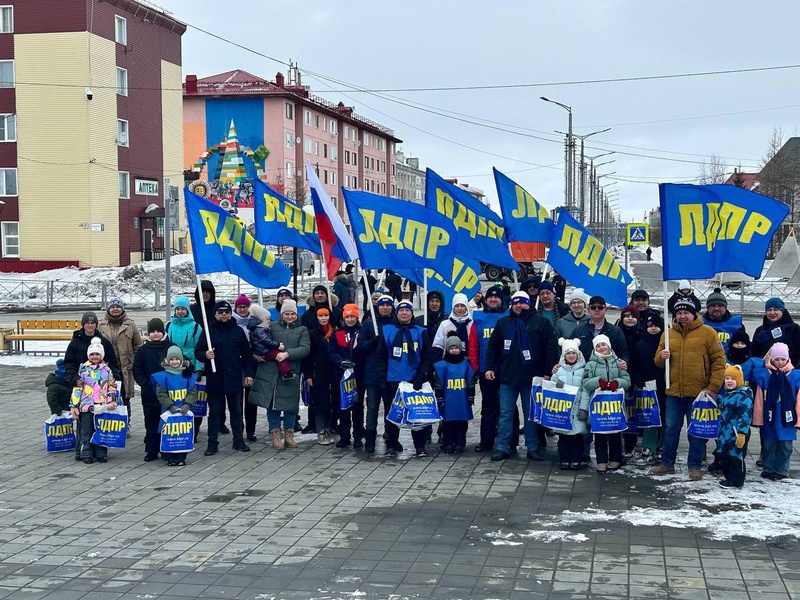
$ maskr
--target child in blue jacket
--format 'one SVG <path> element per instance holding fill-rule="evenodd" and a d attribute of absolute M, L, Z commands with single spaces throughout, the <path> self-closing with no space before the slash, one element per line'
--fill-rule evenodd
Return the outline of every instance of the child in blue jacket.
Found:
<path fill-rule="evenodd" d="M 186 415 L 197 400 L 196 381 L 197 377 L 189 360 L 185 359 L 184 355 L 178 346 L 170 346 L 167 351 L 162 365 L 164 370 L 151 375 L 151 380 L 161 407 L 173 414 L 179 413 Z M 186 466 L 186 452 L 179 453 L 164 453 L 168 466 Z"/>
<path fill-rule="evenodd" d="M 444 358 L 434 364 L 434 390 L 443 420 L 442 429 L 442 452 L 449 454 L 460 454 L 464 452 L 469 421 L 473 419 L 472 407 L 474 403 L 476 375 L 462 352 L 462 342 L 456 331 L 446 336 Z"/>
<path fill-rule="evenodd" d="M 720 411 L 719 433 L 715 453 L 717 462 L 724 477 L 719 484 L 723 488 L 742 487 L 746 473 L 744 458 L 746 457 L 753 412 L 753 392 L 745 383 L 743 371 L 739 365 L 727 365 L 722 389 L 717 398 L 718 407 Z"/>

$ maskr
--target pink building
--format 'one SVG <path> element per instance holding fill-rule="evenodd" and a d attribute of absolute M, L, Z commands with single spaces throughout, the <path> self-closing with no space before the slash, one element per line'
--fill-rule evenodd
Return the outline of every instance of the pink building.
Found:
<path fill-rule="evenodd" d="M 258 175 L 302 205 L 309 197 L 304 171 L 305 160 L 310 160 L 346 223 L 348 218 L 340 197 L 340 186 L 386 195 L 395 181 L 393 170 L 395 144 L 401 142 L 389 128 L 355 114 L 353 107 L 332 103 L 309 93 L 309 88 L 294 82 L 300 77 L 295 71 L 292 84 L 287 84 L 281 72 L 272 82 L 240 70 L 235 70 L 203 78 L 188 74 L 184 86 L 184 159 L 187 169 L 196 171 L 188 180 L 199 175 L 214 188 L 214 174 L 221 160 L 213 149 L 224 141 L 234 123 L 238 141 L 255 158 L 245 162 L 250 176 Z M 245 195 L 241 193 L 238 208 L 252 208 Z M 262 145 L 268 152 L 267 158 L 259 160 L 265 153 L 257 151 Z"/>

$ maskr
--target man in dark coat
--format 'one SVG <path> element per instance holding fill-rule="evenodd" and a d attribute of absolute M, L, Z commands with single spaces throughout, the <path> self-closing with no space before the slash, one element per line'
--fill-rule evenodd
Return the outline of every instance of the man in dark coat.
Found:
<path fill-rule="evenodd" d="M 627 371 L 627 364 L 630 360 L 630 354 L 623 334 L 620 328 L 608 322 L 605 318 L 607 306 L 603 296 L 592 296 L 589 302 L 589 310 L 590 320 L 576 327 L 571 337 L 580 339 L 580 351 L 588 362 L 594 348 L 593 340 L 595 336 L 602 334 L 608 336 L 613 352 L 618 356 L 620 368 Z"/>
<path fill-rule="evenodd" d="M 765 313 L 762 324 L 754 331 L 752 347 L 752 355 L 759 358 L 764 358 L 773 344 L 777 342 L 785 343 L 789 349 L 790 359 L 793 365 L 800 365 L 800 325 L 794 322 L 784 302 L 780 298 L 774 297 L 768 299 L 765 304 Z"/>
<path fill-rule="evenodd" d="M 388 269 L 384 283 L 390 295 L 394 298 L 396 302 L 402 300 L 402 277 L 396 273 Z"/>
<path fill-rule="evenodd" d="M 314 287 L 311 296 L 306 299 L 306 303 L 308 308 L 300 317 L 300 324 L 306 327 L 309 331 L 317 328 L 318 324 L 316 317 L 316 308 L 321 307 L 332 309 L 330 322 L 335 328 L 341 323 L 342 309 L 343 304 L 340 298 L 333 292 L 330 304 L 328 298 L 328 291 L 326 286 L 321 284 Z"/>
<path fill-rule="evenodd" d="M 433 340 L 440 324 L 447 316 L 444 305 L 444 297 L 442 293 L 438 291 L 432 291 L 427 293 L 427 325 L 425 325 L 425 317 L 421 315 L 415 318 L 414 324 L 426 328 L 430 340 Z"/>
<path fill-rule="evenodd" d="M 104 360 L 108 365 L 114 377 L 118 382 L 122 379 L 122 375 L 112 342 L 98 331 L 98 318 L 94 312 L 88 311 L 83 314 L 81 321 L 83 327 L 73 333 L 73 337 L 68 346 L 64 358 L 65 377 L 68 383 L 73 386 L 77 384 L 79 367 L 87 360 L 87 351 L 92 339 L 96 337 L 100 337 L 105 352 Z"/>
<path fill-rule="evenodd" d="M 543 448 L 539 448 L 538 425 L 529 420 L 531 382 L 534 376 L 550 377 L 553 367 L 558 361 L 557 345 L 550 322 L 531 310 L 531 301 L 527 293 L 520 291 L 513 294 L 510 314 L 498 321 L 490 338 L 486 360 L 487 370 L 485 374 L 488 380 L 498 379 L 500 383 L 499 395 L 500 413 L 495 449 L 490 460 L 497 461 L 508 459 L 512 435 L 513 415 L 517 407 L 517 398 L 521 396 L 524 418 L 524 434 L 528 460 L 543 460 Z"/>
<path fill-rule="evenodd" d="M 366 270 L 366 279 L 369 287 L 368 288 L 365 286 L 363 277 L 361 283 L 364 293 L 363 304 L 363 311 L 366 316 L 368 308 L 368 304 L 367 304 L 370 300 L 372 294 L 376 292 L 377 279 L 372 275 L 371 270 Z"/>
<path fill-rule="evenodd" d="M 205 336 L 201 337 L 196 347 L 195 356 L 204 360 L 204 371 L 207 381 L 206 385 L 209 419 L 208 446 L 204 454 L 208 456 L 218 453 L 218 437 L 221 413 L 225 402 L 228 407 L 233 438 L 233 450 L 247 452 L 251 449 L 245 444 L 243 437 L 243 384 L 250 387 L 253 383 L 254 367 L 251 347 L 243 331 L 232 318 L 232 308 L 228 302 L 220 301 L 214 305 L 214 320 L 209 323 L 211 346 L 209 349 Z M 216 364 L 216 371 L 212 370 L 211 363 L 213 359 Z"/>
<path fill-rule="evenodd" d="M 201 280 L 200 286 L 200 290 L 196 289 L 194 295 L 196 301 L 190 305 L 190 312 L 195 322 L 202 328 L 204 323 L 202 315 L 201 303 L 205 305 L 206 316 L 209 322 L 213 319 L 213 309 L 216 302 L 216 293 L 215 288 L 212 282 L 208 280 Z M 199 294 L 202 292 L 202 300 Z"/>
<path fill-rule="evenodd" d="M 632 293 L 630 304 L 636 307 L 639 312 L 639 316 L 640 324 L 645 327 L 648 320 L 652 317 L 660 317 L 661 313 L 656 309 L 650 306 L 650 298 L 648 292 L 643 289 L 637 289 Z"/>
<path fill-rule="evenodd" d="M 709 295 L 706 301 L 706 312 L 702 315 L 702 319 L 705 324 L 713 328 L 717 332 L 724 351 L 727 353 L 731 336 L 737 331 L 745 331 L 741 315 L 732 315 L 728 309 L 727 299 L 721 292 L 721 288 L 714 288 L 713 292 Z"/>
<path fill-rule="evenodd" d="M 132 371 L 133 378 L 140 387 L 145 429 L 145 462 L 151 462 L 158 458 L 160 443 L 160 416 L 163 411 L 151 379 L 152 375 L 164 370 L 163 364 L 168 348 L 175 345 L 165 334 L 165 327 L 160 318 L 154 318 L 148 321 L 147 330 L 148 336 L 144 344 L 138 348 L 134 356 Z"/>

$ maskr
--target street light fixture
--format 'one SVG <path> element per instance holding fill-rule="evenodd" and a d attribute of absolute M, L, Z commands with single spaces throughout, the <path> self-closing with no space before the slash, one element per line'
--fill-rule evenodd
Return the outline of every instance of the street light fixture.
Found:
<path fill-rule="evenodd" d="M 582 135 L 576 135 L 572 136 L 580 139 L 580 156 L 579 167 L 580 173 L 579 177 L 580 187 L 580 219 L 581 223 L 585 222 L 584 216 L 585 212 L 586 197 L 585 188 L 586 179 L 585 174 L 586 166 L 585 162 L 584 143 L 586 139 L 592 136 L 610 131 L 610 127 Z M 556 133 L 564 134 L 562 132 L 556 131 Z"/>
<path fill-rule="evenodd" d="M 568 210 L 572 209 L 574 202 L 572 166 L 573 162 L 573 120 L 572 107 L 540 95 L 540 99 L 546 102 L 555 104 L 565 109 L 569 113 L 568 125 L 566 163 L 566 177 L 565 204 Z"/>

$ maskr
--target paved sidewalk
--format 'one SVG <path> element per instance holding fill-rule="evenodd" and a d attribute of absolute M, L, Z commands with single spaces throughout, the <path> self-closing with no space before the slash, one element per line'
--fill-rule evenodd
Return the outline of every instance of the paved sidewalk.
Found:
<path fill-rule="evenodd" d="M 769 519 L 769 499 L 779 499 L 789 534 L 800 526 L 800 487 L 791 482 L 771 483 L 761 481 L 751 459 L 746 492 L 731 492 L 731 504 L 713 503 L 717 482 L 708 476 L 699 484 L 688 483 L 685 473 L 660 482 L 644 476 L 645 466 L 600 478 L 592 472 L 560 472 L 555 461 L 555 438 L 550 438 L 547 462 L 533 463 L 518 457 L 499 464 L 471 450 L 459 457 L 433 453 L 428 459 L 367 457 L 362 452 L 318 446 L 310 436 L 299 436 L 300 449 L 277 452 L 266 445 L 265 422 L 258 424 L 259 440 L 248 454 L 234 453 L 224 439 L 218 456 L 202 457 L 205 428 L 186 468 L 168 468 L 163 462 L 143 463 L 141 414 L 134 410 L 134 439 L 127 450 L 111 450 L 108 464 L 83 465 L 69 453 L 46 455 L 40 425 L 47 415 L 43 383 L 47 369 L 0 367 L 2 422 L 6 449 L 0 471 L 0 598 L 98 599 L 137 598 L 357 599 L 665 598 L 738 600 L 800 598 L 800 544 L 795 536 L 723 539 L 726 526 L 743 519 L 757 533 Z M 663 526 L 663 518 L 686 524 L 684 528 Z M 31 408 L 31 423 L 22 423 L 22 410 Z M 477 420 L 470 427 L 471 442 L 478 432 Z"/>

